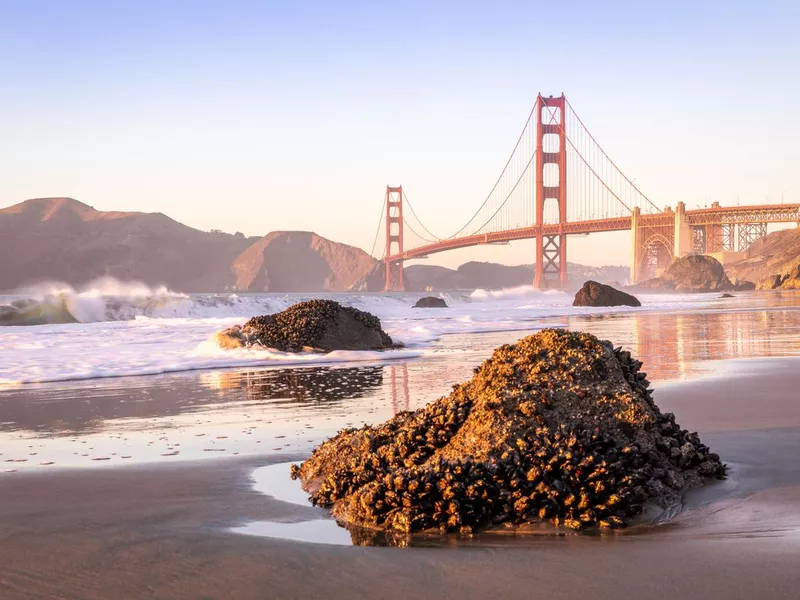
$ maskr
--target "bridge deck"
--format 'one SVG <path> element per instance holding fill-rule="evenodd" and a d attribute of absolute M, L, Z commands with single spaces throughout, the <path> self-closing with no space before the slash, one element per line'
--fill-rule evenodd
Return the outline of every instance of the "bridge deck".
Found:
<path fill-rule="evenodd" d="M 546 236 L 563 234 L 571 235 L 630 230 L 633 219 L 629 216 L 606 219 L 590 220 L 557 224 L 538 225 L 448 239 L 417 247 L 389 257 L 390 261 L 423 258 L 429 255 L 449 250 L 479 245 L 500 243 L 525 239 L 532 239 L 542 235 Z M 785 205 L 764 205 L 728 207 L 717 207 L 706 209 L 689 210 L 685 212 L 688 224 L 696 226 L 735 223 L 759 223 L 800 222 L 800 204 L 787 204 Z M 659 213 L 651 215 L 643 214 L 638 217 L 644 226 L 649 220 L 668 221 L 674 217 L 674 213 Z"/>

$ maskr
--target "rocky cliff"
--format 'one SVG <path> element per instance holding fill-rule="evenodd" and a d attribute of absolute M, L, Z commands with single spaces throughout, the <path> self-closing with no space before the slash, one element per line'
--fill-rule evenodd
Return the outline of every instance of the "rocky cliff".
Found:
<path fill-rule="evenodd" d="M 775 289 L 776 278 L 780 277 L 781 283 L 778 287 L 785 289 L 794 289 L 800 286 L 800 278 L 797 277 L 800 264 L 800 228 L 793 228 L 772 233 L 754 243 L 743 260 L 725 266 L 727 273 L 733 279 L 743 279 L 756 282 L 759 289 Z"/>

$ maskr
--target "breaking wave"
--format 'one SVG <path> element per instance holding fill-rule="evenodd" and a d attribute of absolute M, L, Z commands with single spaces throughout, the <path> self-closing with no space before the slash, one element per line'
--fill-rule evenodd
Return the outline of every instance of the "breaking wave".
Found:
<path fill-rule="evenodd" d="M 101 278 L 79 289 L 57 282 L 50 282 L 16 290 L 13 294 L 0 298 L 0 326 L 57 324 L 123 320 L 130 320 L 140 316 L 168 316 L 185 311 L 193 301 L 186 295 L 173 292 L 164 287 L 154 288 L 138 282 L 121 282 L 112 278 Z"/>
<path fill-rule="evenodd" d="M 392 312 L 406 307 L 407 302 L 401 298 L 377 293 L 255 294 L 220 293 L 216 294 L 185 294 L 172 291 L 165 287 L 153 287 L 137 282 L 123 282 L 109 277 L 99 279 L 79 288 L 57 282 L 50 282 L 16 290 L 10 295 L 0 295 L 0 326 L 20 326 L 118 321 L 128 321 L 140 318 L 174 319 L 179 318 L 207 318 L 250 317 L 254 315 L 278 312 L 303 299 L 320 298 L 334 298 L 344 303 L 372 312 Z M 443 295 L 449 304 L 469 301 L 466 295 Z"/>

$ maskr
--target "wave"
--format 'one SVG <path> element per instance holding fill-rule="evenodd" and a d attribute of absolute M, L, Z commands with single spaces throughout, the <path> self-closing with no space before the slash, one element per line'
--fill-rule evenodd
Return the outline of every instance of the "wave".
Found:
<path fill-rule="evenodd" d="M 48 282 L 17 290 L 0 305 L 0 326 L 82 323 L 133 319 L 139 316 L 155 315 L 164 310 L 176 309 L 189 302 L 188 296 L 172 292 L 164 287 L 153 288 L 138 282 L 121 282 L 112 278 L 101 278 L 79 289 L 59 282 Z"/>
<path fill-rule="evenodd" d="M 333 298 L 343 303 L 375 313 L 392 313 L 409 307 L 410 298 L 422 294 L 408 294 L 401 297 L 373 293 L 251 294 L 224 293 L 212 294 L 185 294 L 172 291 L 165 287 L 152 287 L 139 282 L 124 282 L 106 276 L 79 288 L 57 282 L 48 282 L 16 290 L 12 294 L 0 297 L 0 326 L 19 326 L 127 321 L 143 318 L 171 319 L 182 318 L 219 318 L 238 317 L 247 318 L 256 315 L 278 312 L 299 301 L 314 298 Z M 468 297 L 456 295 L 444 296 L 450 305 L 469 301 Z"/>
<path fill-rule="evenodd" d="M 554 289 L 548 290 L 540 290 L 531 285 L 526 285 L 496 290 L 475 289 L 469 296 L 470 301 L 507 300 L 524 298 L 539 299 L 553 299 L 559 296 L 565 296 L 566 292 Z"/>

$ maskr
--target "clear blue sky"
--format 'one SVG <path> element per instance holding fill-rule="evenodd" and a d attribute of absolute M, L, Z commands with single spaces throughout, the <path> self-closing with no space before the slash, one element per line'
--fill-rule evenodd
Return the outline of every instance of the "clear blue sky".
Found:
<path fill-rule="evenodd" d="M 537 93 L 566 93 L 590 129 L 624 171 L 659 205 L 747 202 L 799 201 L 800 89 L 800 2 L 416 2 L 321 2 L 0 0 L 0 207 L 41 196 L 71 196 L 104 210 L 161 211 L 194 227 L 260 234 L 277 229 L 305 229 L 370 250 L 386 184 L 403 184 L 420 214 L 434 232 L 456 230 L 481 202 L 505 160 Z M 570 247 L 570 260 L 593 264 L 626 262 L 630 245 L 623 234 L 579 238 Z M 532 261 L 530 243 L 438 255 L 435 262 L 452 265 L 474 257 L 516 263 Z"/>

